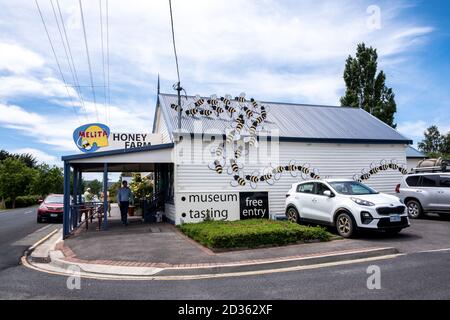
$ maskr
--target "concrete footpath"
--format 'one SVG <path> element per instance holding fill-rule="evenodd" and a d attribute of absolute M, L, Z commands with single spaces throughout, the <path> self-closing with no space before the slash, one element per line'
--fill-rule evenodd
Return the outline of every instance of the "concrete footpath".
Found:
<path fill-rule="evenodd" d="M 82 276 L 107 279 L 189 279 L 240 275 L 244 274 L 278 272 L 301 268 L 310 268 L 325 264 L 340 264 L 358 260 L 389 258 L 399 253 L 395 247 L 351 240 L 336 240 L 329 242 L 304 243 L 286 246 L 223 252 L 214 252 L 183 235 L 177 228 L 167 223 L 145 224 L 137 217 L 131 217 L 129 226 L 122 226 L 114 207 L 107 231 L 99 231 L 91 224 L 89 230 L 82 229 L 74 235 L 63 241 L 61 230 L 48 235 L 30 249 L 22 261 L 28 267 L 55 274 L 68 275 L 76 271 Z"/>

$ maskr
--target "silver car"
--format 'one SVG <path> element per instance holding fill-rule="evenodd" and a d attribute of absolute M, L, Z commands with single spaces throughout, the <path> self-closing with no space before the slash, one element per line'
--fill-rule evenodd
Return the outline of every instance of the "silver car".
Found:
<path fill-rule="evenodd" d="M 404 176 L 401 183 L 397 185 L 396 190 L 397 195 L 406 206 L 409 217 L 414 219 L 419 218 L 425 213 L 430 212 L 438 213 L 442 217 L 448 217 L 450 214 L 450 173 L 417 173 Z"/>

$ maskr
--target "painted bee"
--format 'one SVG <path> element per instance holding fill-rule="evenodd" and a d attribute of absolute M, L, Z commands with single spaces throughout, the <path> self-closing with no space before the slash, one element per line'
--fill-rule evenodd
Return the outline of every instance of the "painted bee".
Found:
<path fill-rule="evenodd" d="M 218 116 L 225 111 L 224 110 L 222 107 L 221 107 L 217 105 L 218 106 L 212 106 L 212 109 L 216 112 L 217 116 Z"/>
<path fill-rule="evenodd" d="M 237 174 L 233 176 L 233 180 L 230 182 L 231 186 L 235 187 L 240 186 L 244 186 L 246 185 L 246 181 L 243 175 L 243 172 L 241 171 Z"/>
<path fill-rule="evenodd" d="M 231 105 L 225 105 L 225 109 L 229 114 L 230 117 L 233 117 L 233 113 L 234 114 L 238 112 L 238 109 L 235 107 Z"/>
<path fill-rule="evenodd" d="M 279 180 L 281 176 L 281 173 L 285 171 L 285 167 L 280 165 L 272 169 L 272 173 L 274 174 L 274 178 L 275 180 Z"/>
<path fill-rule="evenodd" d="M 229 95 L 225 95 L 225 97 L 221 97 L 220 99 L 222 102 L 224 106 L 229 106 L 231 103 L 231 96 Z"/>
<path fill-rule="evenodd" d="M 313 179 L 320 179 L 320 177 L 319 173 L 317 169 L 315 169 L 311 171 L 310 169 L 310 177 Z"/>
<path fill-rule="evenodd" d="M 255 122 L 257 122 L 257 124 L 261 124 L 264 120 L 264 119 L 261 115 L 259 116 L 255 119 Z"/>
<path fill-rule="evenodd" d="M 238 171 L 243 168 L 242 164 L 236 160 L 232 158 L 230 160 L 230 166 L 228 168 L 228 174 L 236 173 L 240 172 Z"/>
<path fill-rule="evenodd" d="M 234 154 L 235 158 L 237 159 L 241 157 L 244 153 L 244 151 L 248 151 L 249 150 L 244 150 L 244 146 L 240 145 L 235 149 Z"/>
<path fill-rule="evenodd" d="M 371 170 L 370 168 L 369 173 L 371 175 L 377 174 L 380 171 L 382 170 L 376 165 L 375 166 L 373 162 L 370 166 Z"/>
<path fill-rule="evenodd" d="M 391 160 L 391 161 L 388 166 L 389 166 L 390 169 L 396 170 L 400 167 L 399 166 L 395 160 Z"/>
<path fill-rule="evenodd" d="M 408 174 L 408 170 L 402 166 L 398 166 L 398 170 L 404 175 Z"/>
<path fill-rule="evenodd" d="M 235 97 L 235 99 L 238 103 L 242 104 L 246 102 L 245 95 L 245 93 L 243 92 L 237 97 Z"/>
<path fill-rule="evenodd" d="M 245 137 L 244 142 L 248 143 L 250 147 L 254 147 L 258 148 L 258 144 L 257 137 L 255 136 L 251 136 L 246 138 Z"/>
<path fill-rule="evenodd" d="M 85 150 L 89 151 L 92 148 L 90 144 L 87 139 L 83 139 L 81 136 L 78 140 L 78 146 Z"/>
<path fill-rule="evenodd" d="M 216 156 L 219 157 L 225 157 L 225 153 L 224 144 L 223 142 L 216 147 L 211 148 L 211 153 Z"/>
<path fill-rule="evenodd" d="M 249 130 L 250 135 L 255 135 L 258 127 L 258 122 L 256 121 L 254 121 L 250 127 Z"/>
<path fill-rule="evenodd" d="M 223 159 L 219 160 L 217 158 L 214 162 L 210 163 L 209 168 L 219 174 L 222 174 L 224 165 L 224 163 Z"/>
<path fill-rule="evenodd" d="M 227 144 L 231 144 L 234 140 L 236 135 L 236 131 L 235 130 L 231 130 L 227 135 L 226 138 L 226 142 Z"/>
<path fill-rule="evenodd" d="M 380 163 L 380 167 L 379 165 L 380 170 L 386 171 L 385 170 L 389 169 L 389 165 L 386 160 L 382 160 Z"/>
<path fill-rule="evenodd" d="M 242 129 L 244 127 L 245 121 L 242 114 L 240 115 L 239 115 L 235 122 L 236 126 L 236 128 L 235 129 L 237 130 L 238 134 Z"/>
<path fill-rule="evenodd" d="M 272 185 L 276 182 L 274 182 L 272 173 L 268 172 L 260 176 L 259 180 L 262 182 L 265 182 L 269 184 L 270 185 Z"/>
<path fill-rule="evenodd" d="M 267 110 L 265 106 L 261 106 L 261 115 L 265 121 L 266 117 L 267 119 Z"/>
<path fill-rule="evenodd" d="M 309 178 L 311 173 L 310 165 L 307 163 L 306 163 L 302 165 L 298 165 L 298 169 L 301 173 L 303 179 L 307 179 L 309 175 Z"/>
<path fill-rule="evenodd" d="M 179 106 L 175 104 L 171 104 L 171 108 L 175 110 L 175 111 L 179 111 Z"/>
<path fill-rule="evenodd" d="M 353 180 L 361 183 L 362 181 L 359 175 L 358 174 L 354 174 L 353 176 Z"/>
<path fill-rule="evenodd" d="M 213 113 L 214 112 L 208 109 L 203 109 L 199 111 L 200 115 L 208 117 L 210 117 Z"/>
<path fill-rule="evenodd" d="M 194 116 L 200 111 L 195 107 L 190 109 L 189 109 L 185 111 L 186 115 L 190 116 Z"/>
<path fill-rule="evenodd" d="M 292 177 L 296 177 L 297 175 L 298 165 L 297 165 L 295 160 L 291 160 L 289 163 L 289 165 L 285 166 L 284 170 L 290 172 L 290 173 Z"/>
<path fill-rule="evenodd" d="M 362 173 L 360 177 L 360 179 L 364 181 L 365 180 L 366 180 L 370 179 L 371 175 L 370 173 L 366 172 L 365 172 L 364 168 L 362 171 L 361 169 L 361 173 Z"/>
<path fill-rule="evenodd" d="M 251 174 L 253 175 L 248 175 L 244 178 L 251 183 L 250 184 L 250 185 L 254 190 L 257 186 L 257 184 L 259 180 L 258 173 L 257 171 L 256 171 Z"/>
<path fill-rule="evenodd" d="M 195 98 L 194 106 L 197 108 L 204 104 L 205 100 L 198 95 Z"/>
<path fill-rule="evenodd" d="M 252 111 L 246 106 L 244 106 L 243 109 L 244 112 L 248 119 L 249 119 L 253 117 L 253 111 Z"/>
<path fill-rule="evenodd" d="M 207 102 L 211 107 L 215 107 L 218 106 L 218 102 L 217 97 L 216 95 L 212 95 L 211 94 L 210 99 L 207 100 Z"/>
<path fill-rule="evenodd" d="M 251 98 L 250 101 L 253 108 L 258 108 L 259 105 L 258 102 L 256 102 L 254 98 Z"/>

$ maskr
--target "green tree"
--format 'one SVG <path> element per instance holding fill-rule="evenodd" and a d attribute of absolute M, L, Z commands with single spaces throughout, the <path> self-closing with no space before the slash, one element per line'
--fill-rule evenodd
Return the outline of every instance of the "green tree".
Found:
<path fill-rule="evenodd" d="M 148 197 L 150 197 L 153 192 L 153 184 L 151 180 L 150 180 L 146 177 L 142 177 L 140 173 L 133 173 L 132 177 L 133 177 L 131 182 L 130 184 L 130 188 L 133 194 L 135 199 L 142 199 Z"/>
<path fill-rule="evenodd" d="M 448 159 L 449 157 L 450 159 L 450 132 L 445 135 L 442 136 L 442 140 L 441 149 L 440 151 L 443 157 Z"/>
<path fill-rule="evenodd" d="M 420 151 L 424 152 L 427 156 L 432 157 L 440 157 L 443 146 L 443 136 L 441 136 L 440 132 L 437 126 L 433 125 L 428 128 L 424 133 L 424 139 L 418 143 L 418 147 Z"/>
<path fill-rule="evenodd" d="M 357 46 L 356 57 L 349 56 L 347 59 L 343 76 L 346 86 L 345 94 L 341 99 L 341 105 L 344 106 L 361 108 L 373 115 L 390 126 L 396 128 L 394 121 L 394 116 L 397 110 L 395 99 L 395 95 L 392 89 L 387 87 L 385 83 L 386 79 L 385 73 L 381 70 L 377 75 L 377 61 L 378 57 L 376 49 L 371 47 L 367 48 L 363 42 Z"/>
<path fill-rule="evenodd" d="M 15 208 L 16 197 L 28 194 L 31 182 L 32 182 L 36 173 L 35 170 L 30 168 L 25 165 L 25 163 L 17 159 L 12 158 L 8 158 L 0 162 L 0 196 L 5 199 L 10 198 L 12 202 L 12 208 Z"/>
<path fill-rule="evenodd" d="M 86 182 L 86 188 L 90 188 L 93 195 L 97 195 L 101 192 L 103 188 L 103 183 L 96 179 L 91 181 Z"/>
<path fill-rule="evenodd" d="M 64 189 L 64 178 L 63 173 L 61 168 L 55 166 L 51 167 L 47 164 L 40 164 L 36 169 L 36 175 L 35 175 L 31 185 L 31 192 L 36 195 L 45 196 L 51 193 L 63 194 Z"/>

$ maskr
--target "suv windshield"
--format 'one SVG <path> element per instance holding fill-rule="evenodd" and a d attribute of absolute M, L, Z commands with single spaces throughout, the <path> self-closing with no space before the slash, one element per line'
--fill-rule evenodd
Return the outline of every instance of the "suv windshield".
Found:
<path fill-rule="evenodd" d="M 51 195 L 53 196 L 49 196 L 45 199 L 45 203 L 51 203 L 62 204 L 63 202 L 63 196 Z"/>
<path fill-rule="evenodd" d="M 361 183 L 354 181 L 336 181 L 332 182 L 329 182 L 330 186 L 338 193 L 346 195 L 361 195 L 374 194 L 378 194 L 378 192 L 371 188 Z"/>

